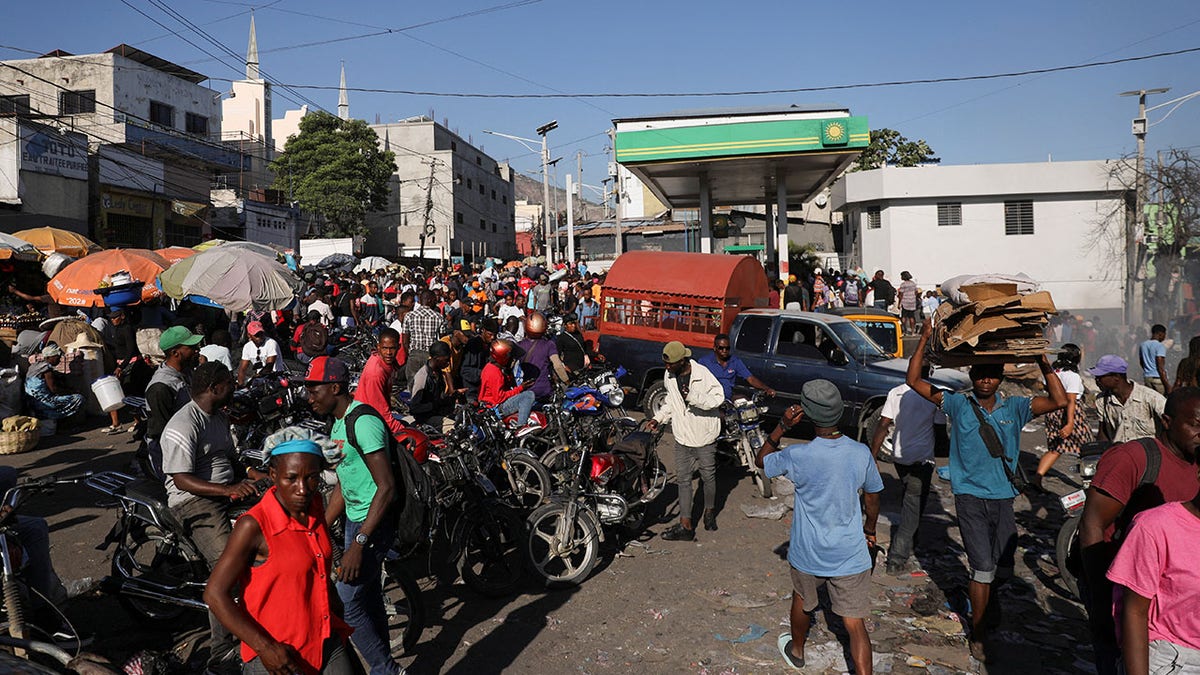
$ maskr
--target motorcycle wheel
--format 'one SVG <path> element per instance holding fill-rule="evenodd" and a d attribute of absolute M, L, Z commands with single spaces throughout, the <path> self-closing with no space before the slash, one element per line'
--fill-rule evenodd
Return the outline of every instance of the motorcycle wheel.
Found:
<path fill-rule="evenodd" d="M 141 580 L 169 586 L 181 585 L 187 582 L 202 582 L 208 577 L 205 563 L 194 552 L 172 541 L 154 526 L 128 532 L 123 548 L 114 554 L 111 567 L 113 580 Z M 124 609 L 139 620 L 148 623 L 157 623 L 174 620 L 187 612 L 187 607 L 119 593 L 118 600 Z"/>
<path fill-rule="evenodd" d="M 545 466 L 535 458 L 516 452 L 510 452 L 505 455 L 504 464 L 509 486 L 508 501 L 519 509 L 530 510 L 546 502 L 550 498 L 552 485 L 551 477 Z"/>
<path fill-rule="evenodd" d="M 756 454 L 751 445 L 748 439 L 743 437 L 739 442 L 739 452 L 741 459 L 745 464 L 751 473 L 752 479 L 760 497 L 767 499 L 773 498 L 773 487 L 771 479 L 766 476 L 764 469 L 755 465 Z"/>
<path fill-rule="evenodd" d="M 384 565 L 383 593 L 391 646 L 393 654 L 399 645 L 406 654 L 411 652 L 418 642 L 427 622 L 426 608 L 421 596 L 421 590 L 415 579 L 396 561 L 387 561 Z"/>
<path fill-rule="evenodd" d="M 515 591 L 523 575 L 522 554 L 521 549 L 526 536 L 522 521 L 509 506 L 499 503 L 491 503 L 474 509 L 463 516 L 457 548 L 461 553 L 459 563 L 459 572 L 465 584 L 477 593 L 489 597 L 502 597 L 510 595 Z"/>
<path fill-rule="evenodd" d="M 1080 555 L 1075 550 L 1078 546 L 1078 529 L 1081 517 L 1069 517 L 1064 522 L 1059 531 L 1056 541 L 1056 560 L 1060 577 L 1067 589 L 1075 598 L 1079 598 L 1078 578 L 1072 570 L 1071 558 Z"/>
<path fill-rule="evenodd" d="M 575 547 L 564 553 L 558 553 L 556 534 L 560 521 L 567 516 L 563 504 L 548 504 L 533 512 L 528 519 L 530 530 L 527 547 L 528 558 L 535 570 L 551 585 L 578 585 L 589 576 L 598 561 L 599 547 L 599 535 L 592 520 L 577 515 L 572 524 Z"/>

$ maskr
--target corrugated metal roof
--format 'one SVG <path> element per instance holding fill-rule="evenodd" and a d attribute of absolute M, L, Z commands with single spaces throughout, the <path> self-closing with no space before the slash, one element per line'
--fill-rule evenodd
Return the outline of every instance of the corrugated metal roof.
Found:
<path fill-rule="evenodd" d="M 646 293 L 650 287 L 657 294 L 723 300 L 748 284 L 761 286 L 766 289 L 765 277 L 758 261 L 748 256 L 721 255 L 694 253 L 646 251 L 628 251 L 619 256 L 609 271 L 604 284 L 604 290 Z"/>

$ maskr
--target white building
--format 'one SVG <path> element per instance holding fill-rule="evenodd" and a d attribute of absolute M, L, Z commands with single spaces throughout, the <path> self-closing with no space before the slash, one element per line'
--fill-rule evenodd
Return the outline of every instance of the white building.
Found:
<path fill-rule="evenodd" d="M 1112 174 L 1118 163 L 1110 160 L 951 166 L 893 167 L 847 174 L 833 186 L 831 205 L 844 213 L 843 256 L 848 268 L 860 267 L 869 274 L 880 268 L 897 284 L 901 271 L 908 270 L 922 289 L 931 289 L 950 277 L 967 273 L 1024 272 L 1041 282 L 1060 309 L 1120 317 L 1125 275 L 1122 234 L 1129 193 Z"/>

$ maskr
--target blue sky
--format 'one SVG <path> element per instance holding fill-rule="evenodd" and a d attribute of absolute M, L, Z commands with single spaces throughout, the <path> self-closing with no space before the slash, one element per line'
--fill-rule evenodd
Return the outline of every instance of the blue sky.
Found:
<path fill-rule="evenodd" d="M 335 86 L 344 60 L 350 87 L 489 93 L 743 91 L 989 74 L 1068 65 L 1200 47 L 1200 4 L 1194 0 L 947 2 L 862 2 L 858 3 L 581 0 L 464 0 L 439 3 L 287 0 L 170 2 L 174 9 L 238 55 L 245 53 L 250 7 L 255 7 L 262 72 L 282 83 Z M 514 142 L 482 134 L 485 128 L 533 138 L 538 125 L 557 118 L 560 128 L 551 134 L 552 155 L 570 157 L 585 152 L 585 183 L 599 184 L 605 172 L 606 131 L 612 118 L 700 107 L 834 102 L 868 117 L 872 128 L 887 126 L 928 142 L 947 164 L 1114 158 L 1135 150 L 1130 125 L 1137 99 L 1117 97 L 1119 91 L 1171 86 L 1171 93 L 1151 98 L 1150 105 L 1200 90 L 1200 52 L 1178 56 L 1020 78 L 778 95 L 729 97 L 517 100 L 454 98 L 350 92 L 351 115 L 371 122 L 432 113 L 498 159 L 512 158 L 519 170 L 536 172 L 539 159 Z M 10 2 L 0 45 L 40 51 L 97 52 L 125 42 L 217 78 L 241 78 L 242 66 L 163 10 L 166 0 Z M 1148 152 L 1179 146 L 1200 152 L 1200 96 L 1163 119 L 1166 108 L 1150 114 Z M 506 4 L 515 6 L 384 35 L 299 48 L 292 46 L 429 22 Z M 335 90 L 301 90 L 327 110 L 337 107 Z M 134 11 L 130 4 L 225 61 L 218 61 Z M 274 116 L 296 106 L 277 87 Z M 27 58 L 22 52 L 0 47 L 0 58 Z M 228 85 L 212 80 L 214 90 Z"/>

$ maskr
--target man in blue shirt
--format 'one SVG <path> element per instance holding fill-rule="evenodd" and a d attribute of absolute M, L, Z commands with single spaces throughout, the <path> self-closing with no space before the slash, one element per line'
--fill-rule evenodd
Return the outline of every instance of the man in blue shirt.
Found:
<path fill-rule="evenodd" d="M 1063 386 L 1046 356 L 1040 356 L 1038 362 L 1050 397 L 1005 397 L 998 392 L 1003 376 L 1003 364 L 977 364 L 970 368 L 971 393 L 944 393 L 923 379 L 925 351 L 932 332 L 932 323 L 926 318 L 919 342 L 910 360 L 906 380 L 912 389 L 942 409 L 951 424 L 950 475 L 961 536 L 971 570 L 968 592 L 972 612 L 971 653 L 978 660 L 985 662 L 985 623 L 993 582 L 1011 576 L 1016 545 L 1016 527 L 1013 505 L 1017 492 L 1008 476 L 1018 468 L 1021 430 L 1032 418 L 1065 407 L 1068 401 Z M 993 456 L 984 442 L 976 409 L 997 435 L 1003 450 L 1003 458 Z"/>
<path fill-rule="evenodd" d="M 1166 327 L 1160 324 L 1155 324 L 1151 329 L 1151 338 L 1139 344 L 1139 356 L 1145 385 L 1165 396 L 1171 393 L 1171 382 L 1166 373 L 1166 349 L 1164 343 L 1166 336 Z"/>
<path fill-rule="evenodd" d="M 795 485 L 794 508 L 788 556 L 793 586 L 789 633 L 779 635 L 777 647 L 788 666 L 800 669 L 804 664 L 803 650 L 811 622 L 809 614 L 818 606 L 818 587 L 826 585 L 834 613 L 841 617 L 850 637 L 850 650 L 856 673 L 872 673 L 872 648 L 865 621 L 871 609 L 870 594 L 877 519 L 883 483 L 870 450 L 865 445 L 843 436 L 838 427 L 845 406 L 837 386 L 828 380 L 816 379 L 802 385 L 799 405 L 790 406 L 759 452 L 755 462 L 770 477 L 784 475 Z M 779 447 L 783 434 L 804 417 L 811 420 L 817 432 L 813 442 Z M 860 508 L 859 490 L 864 494 Z"/>
<path fill-rule="evenodd" d="M 766 393 L 767 397 L 773 397 L 776 392 L 752 374 L 741 360 L 735 355 L 731 355 L 731 345 L 729 335 L 723 333 L 717 335 L 714 340 L 713 352 L 701 358 L 697 361 L 711 372 L 722 386 L 726 400 L 731 400 L 734 385 L 737 378 L 743 379 L 753 387 Z"/>

